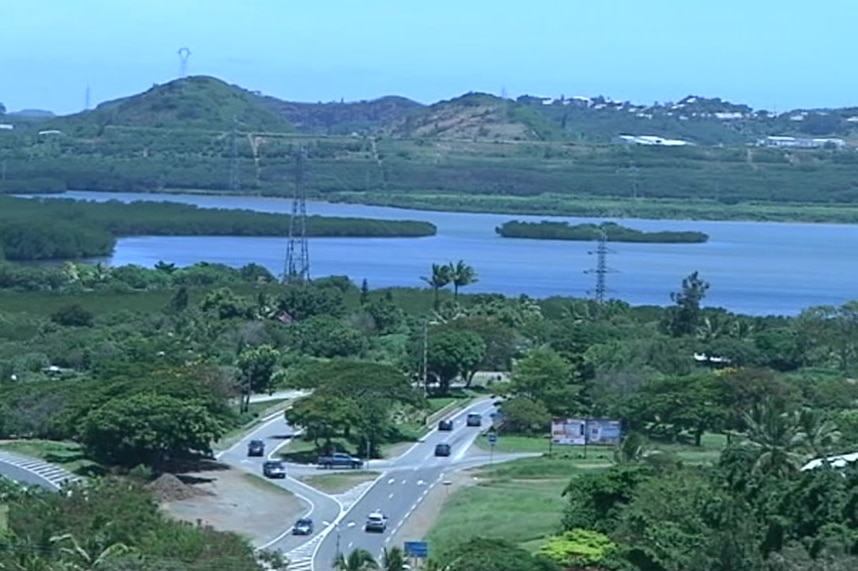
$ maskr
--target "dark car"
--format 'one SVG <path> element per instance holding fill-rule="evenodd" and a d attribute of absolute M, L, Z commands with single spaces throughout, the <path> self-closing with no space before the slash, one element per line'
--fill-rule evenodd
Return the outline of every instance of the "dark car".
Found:
<path fill-rule="evenodd" d="M 266 461 L 263 465 L 263 475 L 269 478 L 282 479 L 286 479 L 286 465 L 281 461 Z"/>
<path fill-rule="evenodd" d="M 300 518 L 293 526 L 292 531 L 293 535 L 312 535 L 314 528 L 313 520 L 309 518 Z"/>
<path fill-rule="evenodd" d="M 441 431 L 452 431 L 454 426 L 454 424 L 452 420 L 441 420 L 438 425 L 438 430 Z"/>
<path fill-rule="evenodd" d="M 481 426 L 482 422 L 482 415 L 473 413 L 467 415 L 466 425 L 469 427 L 477 427 Z"/>
<path fill-rule="evenodd" d="M 251 440 L 248 445 L 248 449 L 247 456 L 264 456 L 265 450 L 265 445 L 263 441 L 259 440 Z"/>
<path fill-rule="evenodd" d="M 447 457 L 451 455 L 451 448 L 450 444 L 444 443 L 440 443 L 436 445 L 434 455 L 438 457 Z"/>

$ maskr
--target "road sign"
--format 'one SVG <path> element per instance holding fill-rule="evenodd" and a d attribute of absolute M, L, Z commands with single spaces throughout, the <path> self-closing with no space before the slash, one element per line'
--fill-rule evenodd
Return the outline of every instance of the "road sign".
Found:
<path fill-rule="evenodd" d="M 488 441 L 489 445 L 493 447 L 496 446 L 498 439 L 497 433 L 495 432 L 491 432 L 489 433 L 488 434 Z"/>
<path fill-rule="evenodd" d="M 428 559 L 428 542 L 422 541 L 412 541 L 410 542 L 404 542 L 404 550 L 407 557 L 421 559 Z"/>

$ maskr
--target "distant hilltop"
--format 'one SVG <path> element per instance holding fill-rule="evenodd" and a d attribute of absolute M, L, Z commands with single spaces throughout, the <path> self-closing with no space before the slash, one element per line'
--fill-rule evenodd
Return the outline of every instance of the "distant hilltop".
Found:
<path fill-rule="evenodd" d="M 100 104 L 95 109 L 57 118 L 50 111 L 28 110 L 5 114 L 5 122 L 44 120 L 43 129 L 97 134 L 111 126 L 177 129 L 229 130 L 235 128 L 243 132 L 298 133 L 321 135 L 385 136 L 393 138 L 486 141 L 569 141 L 600 144 L 615 143 L 680 147 L 686 145 L 757 145 L 806 148 L 838 148 L 854 146 L 858 139 L 858 108 L 826 109 L 801 109 L 778 113 L 716 98 L 690 95 L 676 102 L 644 104 L 613 100 L 604 96 L 548 96 L 524 95 L 513 99 L 486 93 L 472 93 L 427 105 L 395 94 L 368 101 L 292 102 L 230 84 L 214 77 L 193 76 L 154 86 L 142 93 Z"/>

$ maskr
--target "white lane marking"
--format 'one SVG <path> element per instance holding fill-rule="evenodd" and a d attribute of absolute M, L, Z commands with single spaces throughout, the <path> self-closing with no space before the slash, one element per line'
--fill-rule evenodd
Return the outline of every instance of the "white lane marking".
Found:
<path fill-rule="evenodd" d="M 348 547 L 349 548 L 351 549 L 353 547 L 354 543 L 355 542 L 349 542 Z"/>
<path fill-rule="evenodd" d="M 390 478 L 387 483 L 389 484 L 393 484 L 395 482 L 395 478 Z"/>
<path fill-rule="evenodd" d="M 407 483 L 407 479 L 403 479 L 401 482 L 402 485 L 403 483 L 403 485 Z"/>
<path fill-rule="evenodd" d="M 393 492 L 392 494 L 391 492 L 388 497 L 388 499 L 392 499 L 394 496 Z"/>
<path fill-rule="evenodd" d="M 421 479 L 422 480 L 418 480 L 416 484 L 418 486 L 423 486 L 425 483 L 425 481 Z"/>
<path fill-rule="evenodd" d="M 256 548 L 256 551 L 261 551 L 280 541 L 287 536 L 291 534 L 293 530 L 293 526 L 288 526 L 290 527 L 270 541 Z M 309 511 L 302 517 L 309 517 L 315 511 L 316 505 L 310 498 L 300 493 L 293 490 L 288 490 L 301 500 L 309 504 Z M 290 477 L 286 477 L 296 483 L 300 483 L 300 482 Z M 339 501 L 335 498 L 333 498 L 339 505 Z"/>

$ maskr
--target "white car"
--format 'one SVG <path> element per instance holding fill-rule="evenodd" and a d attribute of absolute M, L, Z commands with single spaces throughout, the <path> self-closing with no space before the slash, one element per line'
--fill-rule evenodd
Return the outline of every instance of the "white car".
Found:
<path fill-rule="evenodd" d="M 368 515 L 364 528 L 366 532 L 375 532 L 382 533 L 386 530 L 387 520 L 386 516 L 381 511 L 375 511 Z"/>

